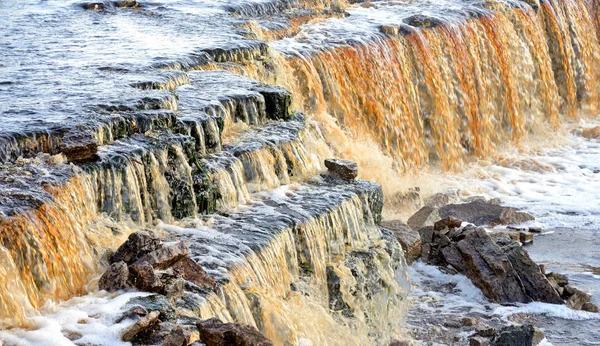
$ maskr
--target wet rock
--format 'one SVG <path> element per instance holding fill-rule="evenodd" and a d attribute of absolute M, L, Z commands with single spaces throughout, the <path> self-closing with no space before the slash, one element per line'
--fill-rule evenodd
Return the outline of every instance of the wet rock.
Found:
<path fill-rule="evenodd" d="M 534 238 L 533 233 L 519 232 L 519 241 L 524 244 L 528 244 L 533 242 Z"/>
<path fill-rule="evenodd" d="M 184 240 L 175 244 L 161 247 L 140 257 L 136 262 L 146 262 L 150 264 L 153 268 L 158 269 L 165 269 L 169 267 L 173 264 L 189 254 L 189 250 L 187 244 Z"/>
<path fill-rule="evenodd" d="M 389 346 L 410 346 L 410 343 L 406 341 L 394 340 L 390 342 Z"/>
<path fill-rule="evenodd" d="M 109 268 L 101 277 L 99 281 L 99 289 L 109 291 L 107 292 L 112 292 L 131 287 L 132 286 L 128 283 L 129 279 L 129 271 L 126 263 L 122 261 L 111 264 Z"/>
<path fill-rule="evenodd" d="M 201 341 L 208 346 L 273 346 L 272 342 L 269 340 L 256 329 L 252 326 L 235 323 L 225 323 L 215 318 L 213 318 L 208 320 L 200 321 L 196 324 L 199 332 L 200 341 Z"/>
<path fill-rule="evenodd" d="M 105 9 L 105 7 L 104 3 L 89 3 L 84 5 L 83 4 L 83 8 L 87 10 L 92 10 L 101 11 Z"/>
<path fill-rule="evenodd" d="M 520 0 L 522 1 L 529 5 L 536 11 L 539 9 L 540 5 L 540 0 Z"/>
<path fill-rule="evenodd" d="M 477 335 L 469 338 L 469 346 L 488 346 L 492 343 L 491 342 L 490 338 L 488 338 L 481 336 Z"/>
<path fill-rule="evenodd" d="M 181 326 L 177 326 L 171 330 L 164 340 L 162 344 L 164 346 L 186 346 L 192 343 L 192 335 L 189 330 L 185 330 Z"/>
<path fill-rule="evenodd" d="M 596 313 L 600 312 L 600 309 L 594 304 L 590 302 L 586 302 L 582 304 L 581 310 L 589 312 Z"/>
<path fill-rule="evenodd" d="M 399 25 L 392 24 L 390 25 L 381 25 L 380 28 L 380 32 L 381 32 L 387 35 L 393 36 L 397 36 L 399 35 L 400 27 Z"/>
<path fill-rule="evenodd" d="M 358 173 L 358 166 L 355 162 L 350 161 L 335 159 L 325 159 L 325 165 L 328 169 L 329 173 L 335 176 L 348 180 L 352 180 L 356 178 Z"/>
<path fill-rule="evenodd" d="M 419 257 L 421 253 L 421 238 L 418 232 L 415 231 L 399 220 L 393 220 L 391 221 L 382 221 L 381 226 L 393 232 L 397 240 L 400 244 L 404 252 L 405 258 L 409 264 Z"/>
<path fill-rule="evenodd" d="M 158 321 L 159 313 L 158 311 L 153 311 L 142 317 L 138 320 L 132 325 L 125 330 L 121 337 L 122 341 L 130 341 L 134 339 L 136 335 L 142 332 L 147 329 L 153 325 Z"/>
<path fill-rule="evenodd" d="M 110 262 L 112 263 L 120 261 L 123 261 L 128 264 L 131 264 L 138 260 L 138 258 L 149 252 L 156 250 L 162 245 L 161 241 L 148 231 L 140 231 L 130 234 L 126 242 L 121 245 L 111 257 Z"/>
<path fill-rule="evenodd" d="M 185 281 L 181 278 L 168 275 L 163 275 L 161 279 L 161 286 L 159 292 L 169 298 L 179 298 L 183 297 L 184 293 Z"/>
<path fill-rule="evenodd" d="M 341 312 L 346 316 L 352 316 L 353 312 L 349 305 L 344 301 L 343 296 L 341 290 L 341 279 L 333 266 L 328 266 L 326 269 L 327 283 L 329 302 L 329 307 L 332 311 Z"/>
<path fill-rule="evenodd" d="M 458 191 L 451 191 L 447 192 L 443 192 L 437 193 L 431 196 L 425 200 L 424 205 L 434 208 L 440 208 L 449 204 L 455 203 L 459 203 Z"/>
<path fill-rule="evenodd" d="M 479 226 L 486 225 L 494 226 L 499 225 L 517 224 L 534 220 L 533 216 L 526 213 L 520 212 L 514 208 L 506 207 L 494 204 L 481 200 L 476 200 L 468 203 L 456 204 L 449 204 L 439 209 L 440 218 L 444 218 L 452 216 L 462 220 Z"/>
<path fill-rule="evenodd" d="M 162 286 L 162 282 L 157 274 L 151 264 L 146 261 L 139 261 L 131 266 L 131 270 L 135 277 L 135 286 L 139 289 L 143 291 L 152 292 L 159 292 Z"/>
<path fill-rule="evenodd" d="M 524 288 L 526 295 L 535 301 L 557 304 L 563 304 L 563 301 L 557 292 L 546 277 L 541 271 L 538 265 L 531 259 L 526 251 L 515 241 L 506 236 L 497 238 L 496 242 L 501 248 L 504 253 L 507 257 L 520 279 Z"/>
<path fill-rule="evenodd" d="M 122 0 L 114 2 L 115 6 L 121 8 L 128 8 L 139 7 L 139 4 L 137 0 Z"/>
<path fill-rule="evenodd" d="M 540 227 L 535 227 L 533 226 L 528 228 L 528 231 L 532 233 L 542 233 L 542 228 Z"/>
<path fill-rule="evenodd" d="M 171 266 L 175 275 L 183 278 L 186 280 L 191 282 L 200 287 L 207 288 L 211 288 L 215 287 L 216 283 L 200 265 L 192 259 L 188 257 L 183 257 Z"/>
<path fill-rule="evenodd" d="M 462 221 L 454 217 L 450 216 L 446 218 L 445 218 L 434 223 L 434 231 L 440 231 L 450 229 L 458 228 L 462 225 Z"/>
<path fill-rule="evenodd" d="M 157 294 L 144 297 L 137 297 L 131 300 L 129 304 L 133 304 L 143 306 L 146 310 L 151 311 L 159 311 L 159 321 L 171 321 L 176 319 L 176 315 L 175 309 L 169 299 L 163 295 Z"/>
<path fill-rule="evenodd" d="M 438 209 L 426 206 L 425 206 L 416 213 L 409 218 L 407 222 L 407 225 L 414 230 L 419 230 L 426 226 L 433 226 L 436 221 L 440 220 L 440 215 Z"/>
<path fill-rule="evenodd" d="M 572 309 L 577 310 L 582 310 L 583 305 L 589 302 L 591 298 L 590 295 L 574 287 L 567 285 L 565 288 L 565 292 L 564 294 L 566 298 L 568 296 L 567 302 L 567 306 Z"/>
<path fill-rule="evenodd" d="M 523 325 L 521 326 L 508 326 L 499 330 L 492 340 L 491 345 L 494 346 L 534 346 L 539 344 L 544 338 L 543 332 L 531 325 Z"/>
<path fill-rule="evenodd" d="M 448 320 L 450 321 L 445 321 L 443 325 L 446 327 L 456 329 L 458 329 L 462 327 L 462 325 L 460 321 L 452 320 Z"/>
<path fill-rule="evenodd" d="M 291 92 L 281 87 L 265 85 L 263 85 L 252 88 L 257 91 L 264 97 L 265 103 L 265 110 L 268 118 L 273 119 L 287 120 L 291 119 L 293 113 L 291 112 L 292 96 Z"/>
<path fill-rule="evenodd" d="M 66 156 L 69 161 L 83 161 L 95 158 L 98 150 L 98 142 L 94 132 L 89 129 L 81 127 L 76 127 L 65 134 L 61 141 L 60 148 L 61 152 Z"/>
<path fill-rule="evenodd" d="M 549 279 L 551 279 L 555 281 L 558 286 L 563 287 L 569 284 L 569 280 L 568 280 L 567 276 L 564 275 L 559 273 L 552 272 L 548 274 L 545 276 Z"/>
<path fill-rule="evenodd" d="M 410 188 L 406 191 L 397 193 L 393 197 L 394 204 L 398 205 L 402 207 L 406 208 L 411 211 L 418 210 L 422 207 L 423 203 L 421 198 L 420 189 L 419 187 L 413 187 L 415 188 Z"/>
<path fill-rule="evenodd" d="M 468 317 L 463 317 L 460 321 L 463 326 L 474 326 L 476 325 L 478 321 L 476 318 Z"/>
<path fill-rule="evenodd" d="M 119 323 L 124 320 L 130 318 L 142 317 L 148 314 L 148 313 L 147 309 L 140 305 L 137 305 L 132 307 L 124 313 L 122 315 L 119 319 L 117 319 L 116 323 Z"/>
<path fill-rule="evenodd" d="M 414 15 L 404 19 L 404 22 L 414 27 L 425 28 L 431 28 L 439 25 L 442 24 L 442 21 L 436 18 L 431 17 L 418 14 L 420 15 Z"/>

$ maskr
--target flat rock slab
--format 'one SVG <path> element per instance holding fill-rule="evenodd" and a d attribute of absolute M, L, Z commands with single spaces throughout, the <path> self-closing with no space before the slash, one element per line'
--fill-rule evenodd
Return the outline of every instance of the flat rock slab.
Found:
<path fill-rule="evenodd" d="M 326 159 L 324 163 L 330 173 L 338 177 L 349 180 L 352 180 L 356 178 L 358 174 L 358 165 L 354 162 L 345 160 L 333 159 Z"/>
<path fill-rule="evenodd" d="M 499 225 L 518 224 L 529 221 L 533 221 L 534 217 L 527 213 L 521 212 L 514 208 L 506 207 L 496 204 L 480 200 L 476 200 L 468 203 L 456 204 L 451 204 L 444 206 L 439 209 L 439 214 L 440 218 L 445 218 L 451 216 L 470 223 L 480 226 L 487 225 L 494 226 Z"/>

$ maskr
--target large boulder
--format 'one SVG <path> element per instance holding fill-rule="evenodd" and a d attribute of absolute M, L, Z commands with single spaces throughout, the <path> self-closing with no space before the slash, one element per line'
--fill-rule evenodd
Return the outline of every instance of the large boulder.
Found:
<path fill-rule="evenodd" d="M 271 346 L 274 344 L 269 340 L 254 327 L 247 325 L 235 323 L 225 323 L 215 318 L 197 322 L 197 326 L 199 333 L 200 341 L 204 343 L 207 346 Z"/>
<path fill-rule="evenodd" d="M 521 280 L 526 294 L 534 300 L 554 304 L 563 304 L 563 300 L 540 269 L 540 267 L 530 258 L 528 254 L 516 241 L 505 235 L 494 239 L 501 248 L 509 260 L 513 268 L 517 273 Z"/>
<path fill-rule="evenodd" d="M 415 231 L 399 220 L 392 220 L 390 221 L 382 221 L 381 226 L 393 232 L 394 236 L 400 244 L 404 252 L 405 259 L 409 265 L 421 255 L 421 239 L 419 232 Z"/>
<path fill-rule="evenodd" d="M 494 226 L 499 225 L 519 224 L 525 222 L 534 220 L 534 217 L 527 213 L 521 212 L 514 208 L 506 207 L 493 203 L 482 200 L 476 200 L 471 202 L 459 204 L 451 204 L 443 206 L 439 210 L 439 214 L 440 218 L 445 218 L 451 216 L 470 223 L 481 226 L 486 225 Z"/>
<path fill-rule="evenodd" d="M 540 344 L 544 337 L 544 333 L 540 330 L 531 325 L 524 325 L 520 326 L 508 326 L 500 329 L 492 339 L 491 346 L 534 346 Z"/>

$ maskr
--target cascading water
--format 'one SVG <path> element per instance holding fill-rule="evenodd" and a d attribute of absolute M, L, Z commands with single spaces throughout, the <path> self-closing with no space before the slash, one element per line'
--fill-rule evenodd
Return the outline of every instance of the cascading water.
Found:
<path fill-rule="evenodd" d="M 221 319 L 254 325 L 277 345 L 385 344 L 405 336 L 407 278 L 399 244 L 377 225 L 381 214 L 379 188 L 366 182 L 333 183 L 318 176 L 323 159 L 336 156 L 359 162 L 361 176 L 382 183 L 389 211 L 407 188 L 399 177 L 432 167 L 458 171 L 467 161 L 494 156 L 505 143 L 522 144 L 530 136 L 557 129 L 563 122 L 598 114 L 600 103 L 600 9 L 596 0 L 466 1 L 452 0 L 350 4 L 336 1 L 225 1 L 143 3 L 135 10 L 126 10 L 107 2 L 104 12 L 84 11 L 80 4 L 51 2 L 39 8 L 27 2 L 16 9 L 0 4 L 0 17 L 6 24 L 6 43 L 0 43 L 6 59 L 0 69 L 0 100 L 3 122 L 0 126 L 1 178 L 0 316 L 4 326 L 39 328 L 43 305 L 93 291 L 106 249 L 114 249 L 134 230 L 151 227 L 168 239 L 188 239 L 193 257 L 220 283 L 213 293 L 186 295 L 188 317 Z M 63 162 L 69 135 L 83 128 L 99 149 L 83 161 Z M 26 331 L 0 333 L 6 343 L 34 343 Z M 87 342 L 78 326 L 62 326 L 59 331 L 81 345 Z M 31 22 L 49 24 L 46 40 L 39 40 Z M 98 59 L 108 42 L 113 59 Z M 28 52 L 19 41 L 42 42 Z M 30 69 L 20 68 L 22 55 L 33 61 Z M 100 39 L 94 25 L 110 27 Z M 68 57 L 74 39 L 82 50 Z M 82 71 L 69 80 L 64 71 Z"/>

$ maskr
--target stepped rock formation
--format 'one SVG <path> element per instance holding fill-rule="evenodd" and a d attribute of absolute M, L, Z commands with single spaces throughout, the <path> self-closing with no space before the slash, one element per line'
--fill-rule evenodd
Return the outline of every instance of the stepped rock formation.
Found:
<path fill-rule="evenodd" d="M 100 259 L 107 249 L 116 249 L 135 229 L 156 228 L 170 241 L 188 241 L 189 255 L 217 282 L 213 291 L 186 282 L 182 299 L 195 316 L 253 325 L 276 344 L 297 343 L 310 336 L 317 345 L 352 334 L 354 344 L 389 342 L 401 333 L 406 279 L 397 241 L 380 227 L 383 192 L 377 183 L 319 175 L 325 159 L 336 157 L 356 161 L 365 177 L 375 169 L 398 175 L 426 165 L 457 169 L 466 158 L 490 156 L 499 145 L 556 127 L 562 120 L 598 113 L 600 70 L 600 11 L 596 0 L 488 1 L 417 3 L 376 2 L 360 5 L 331 0 L 218 1 L 158 3 L 135 1 L 91 3 L 23 3 L 17 12 L 0 11 L 3 32 L 0 84 L 0 265 L 0 320 L 7 325 L 24 325 L 48 299 L 60 300 L 84 293 L 84 288 L 101 268 Z M 338 276 L 340 296 L 348 308 L 329 314 L 328 268 Z M 130 269 L 120 264 L 110 270 L 118 274 Z M 312 318 L 321 319 L 318 327 L 303 322 Z M 360 318 L 344 320 L 344 310 Z M 378 287 L 364 277 L 378 277 Z M 353 167 L 346 178 L 357 176 Z M 23 42 L 35 43 L 23 50 Z"/>

